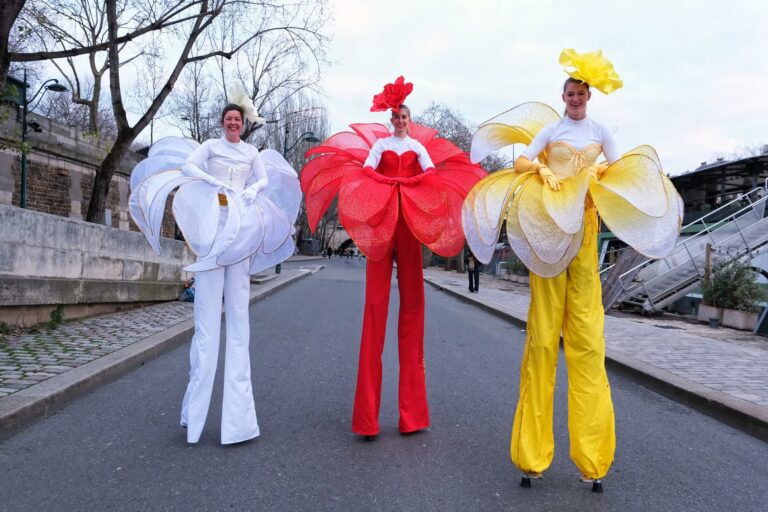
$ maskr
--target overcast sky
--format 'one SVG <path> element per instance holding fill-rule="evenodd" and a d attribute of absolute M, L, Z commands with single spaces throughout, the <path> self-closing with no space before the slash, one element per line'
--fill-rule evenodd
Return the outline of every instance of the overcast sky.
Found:
<path fill-rule="evenodd" d="M 561 87 L 566 76 L 557 60 L 562 49 L 571 47 L 580 52 L 602 49 L 624 81 L 624 88 L 608 96 L 594 90 L 589 106 L 589 116 L 615 129 L 615 136 L 622 151 L 644 143 L 656 147 L 666 171 L 674 175 L 696 168 L 702 161 L 731 155 L 745 145 L 768 143 L 768 3 L 763 0 L 630 0 L 586 0 L 572 1 L 536 0 L 388 0 L 333 0 L 335 12 L 330 58 L 334 61 L 324 79 L 333 131 L 342 131 L 352 122 L 387 122 L 387 113 L 369 113 L 372 96 L 402 73 L 415 87 L 407 101 L 416 115 L 432 101 L 445 104 L 462 113 L 471 123 L 478 123 L 525 101 L 542 101 L 562 112 Z"/>

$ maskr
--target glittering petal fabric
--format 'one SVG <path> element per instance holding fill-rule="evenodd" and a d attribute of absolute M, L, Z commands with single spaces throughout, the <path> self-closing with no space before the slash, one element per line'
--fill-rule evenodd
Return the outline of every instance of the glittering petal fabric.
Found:
<path fill-rule="evenodd" d="M 481 124 L 473 136 L 470 157 L 473 162 L 479 162 L 493 152 L 503 147 L 513 144 L 521 144 L 528 145 L 539 131 L 548 124 L 559 119 L 559 114 L 546 104 L 537 102 L 529 102 L 517 106 Z"/>
<path fill-rule="evenodd" d="M 372 261 L 377 261 L 386 255 L 393 242 L 398 216 L 402 215 L 409 229 L 418 240 L 440 255 L 451 256 L 459 252 L 464 244 L 464 236 L 461 227 L 461 205 L 472 187 L 487 174 L 477 165 L 473 164 L 465 153 L 449 141 L 437 137 L 437 130 L 411 122 L 408 134 L 424 146 L 436 168 L 422 172 L 415 152 L 407 151 L 400 156 L 391 151 L 383 151 L 378 169 L 363 168 L 363 163 L 377 139 L 391 136 L 386 127 L 380 124 L 352 124 L 352 131 L 335 134 L 307 153 L 308 161 L 301 173 L 301 181 L 310 227 L 314 231 L 334 197 L 338 194 L 338 208 L 340 221 L 359 249 Z"/>
<path fill-rule="evenodd" d="M 132 173 L 129 206 L 130 214 L 155 251 L 160 253 L 160 231 L 167 198 L 176 188 L 172 206 L 174 217 L 197 261 L 184 269 L 191 272 L 204 271 L 236 263 L 250 257 L 250 273 L 256 273 L 280 262 L 292 255 L 295 249 L 292 235 L 301 200 L 301 192 L 297 175 L 281 155 L 273 150 L 266 150 L 260 153 L 270 184 L 248 205 L 241 199 L 241 192 L 228 188 L 214 186 L 198 178 L 184 175 L 180 170 L 187 157 L 199 144 L 195 141 L 174 137 L 159 140 L 150 150 L 148 158 L 138 164 Z M 220 207 L 219 194 L 226 198 L 227 208 Z"/>
<path fill-rule="evenodd" d="M 542 277 L 553 277 L 564 271 L 578 252 L 583 235 L 585 210 L 593 204 L 612 233 L 647 257 L 658 258 L 668 255 L 677 241 L 683 215 L 681 198 L 663 171 L 657 153 L 649 146 L 640 146 L 628 152 L 607 168 L 600 178 L 589 172 L 602 150 L 600 144 L 591 144 L 579 151 L 561 140 L 550 144 L 540 158 L 561 181 L 561 190 L 555 191 L 544 185 L 537 173 L 516 174 L 512 169 L 499 171 L 481 180 L 467 195 L 462 208 L 462 221 L 466 238 L 474 254 L 485 263 L 491 261 L 503 221 L 506 221 L 508 240 L 513 250 L 530 271 Z M 551 108 L 543 109 L 536 104 L 523 104 L 483 124 L 473 138 L 472 158 L 483 158 L 491 151 L 512 143 L 529 143 L 541 127 L 549 121 L 550 112 L 558 116 Z M 520 119 L 527 111 L 524 107 L 537 115 L 533 120 Z M 505 126 L 507 121 L 518 124 Z"/>

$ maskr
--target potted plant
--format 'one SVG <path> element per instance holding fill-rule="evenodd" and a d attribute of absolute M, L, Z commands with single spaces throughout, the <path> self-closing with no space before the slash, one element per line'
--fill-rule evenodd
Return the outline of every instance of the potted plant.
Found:
<path fill-rule="evenodd" d="M 721 316 L 711 316 L 707 318 L 719 318 L 722 325 L 744 330 L 752 330 L 756 324 L 760 311 L 759 303 L 762 297 L 762 292 L 756 281 L 756 273 L 748 264 L 737 260 L 715 263 L 709 278 L 702 283 L 703 298 L 701 303 L 722 309 Z M 702 317 L 701 306 L 698 318 Z"/>
<path fill-rule="evenodd" d="M 513 282 L 525 284 L 529 284 L 529 277 L 528 270 L 520 259 L 513 255 L 506 263 L 506 269 L 508 274 Z"/>
<path fill-rule="evenodd" d="M 722 323 L 723 317 L 723 309 L 719 304 L 718 291 L 722 288 L 719 283 L 715 283 L 716 277 L 712 271 L 710 274 L 702 280 L 701 286 L 702 292 L 702 301 L 698 309 L 697 320 L 710 323 L 710 327 L 716 328 Z"/>

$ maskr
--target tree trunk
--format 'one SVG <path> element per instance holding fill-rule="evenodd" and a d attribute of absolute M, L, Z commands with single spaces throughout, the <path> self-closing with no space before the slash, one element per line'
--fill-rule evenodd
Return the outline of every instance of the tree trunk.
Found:
<path fill-rule="evenodd" d="M 121 161 L 129 150 L 130 146 L 135 138 L 135 131 L 131 131 L 118 133 L 118 137 L 106 158 L 102 162 L 96 173 L 85 221 L 96 223 L 103 223 L 104 219 L 104 212 L 112 178 Z"/>
<path fill-rule="evenodd" d="M 9 50 L 9 39 L 13 25 L 27 0 L 4 0 L 0 6 L 0 93 L 4 90 L 5 84 L 8 74 L 11 61 L 11 56 Z"/>

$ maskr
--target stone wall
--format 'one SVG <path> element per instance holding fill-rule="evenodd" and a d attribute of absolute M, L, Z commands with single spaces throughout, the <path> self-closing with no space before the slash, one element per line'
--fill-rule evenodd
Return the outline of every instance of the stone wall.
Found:
<path fill-rule="evenodd" d="M 45 321 L 50 311 L 59 304 L 66 307 L 99 304 L 142 303 L 175 299 L 189 275 L 181 269 L 195 260 L 183 242 L 163 238 L 161 255 L 154 253 L 143 234 L 0 204 L 0 321 L 17 325 L 28 325 Z M 65 317 L 72 318 L 65 308 Z"/>
<path fill-rule="evenodd" d="M 27 208 L 40 212 L 78 219 L 83 219 L 87 210 L 96 170 L 108 151 L 107 145 L 103 142 L 83 134 L 78 129 L 35 114 L 28 114 L 29 121 L 35 121 L 40 125 L 42 132 L 30 132 L 27 137 L 31 150 L 27 157 L 28 164 L 27 181 Z M 19 136 L 21 132 L 20 115 L 17 108 L 7 105 L 0 105 L 0 204 L 20 206 L 21 171 L 20 167 Z M 111 214 L 111 227 L 127 230 L 138 230 L 128 214 L 129 182 L 131 170 L 144 156 L 134 152 L 129 152 L 113 176 L 106 204 Z M 177 234 L 168 202 L 163 227 L 162 236 L 172 238 Z"/>

